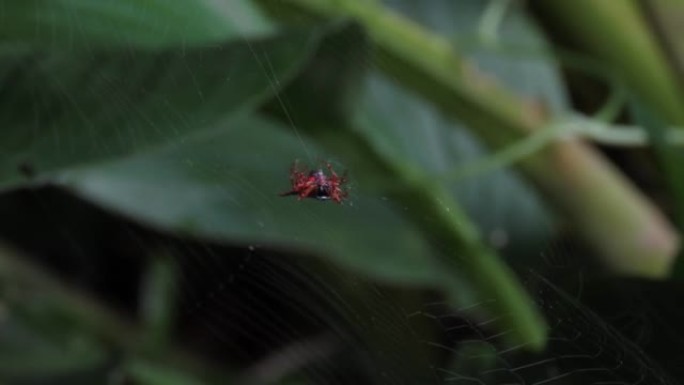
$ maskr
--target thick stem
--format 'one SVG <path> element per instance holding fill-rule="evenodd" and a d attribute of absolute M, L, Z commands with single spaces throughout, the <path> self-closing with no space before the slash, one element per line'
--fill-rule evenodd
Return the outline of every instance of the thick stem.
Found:
<path fill-rule="evenodd" d="M 566 140 L 554 144 L 531 162 L 527 162 L 524 167 L 532 180 L 575 229 L 603 258 L 604 263 L 620 274 L 657 278 L 667 276 L 672 268 L 679 245 L 679 238 L 661 213 L 634 188 L 629 181 L 604 158 L 580 140 Z"/>

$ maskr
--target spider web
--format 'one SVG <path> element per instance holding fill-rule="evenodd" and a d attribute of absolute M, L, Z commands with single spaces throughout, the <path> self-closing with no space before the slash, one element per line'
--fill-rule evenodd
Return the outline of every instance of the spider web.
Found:
<path fill-rule="evenodd" d="M 183 272 L 215 270 L 217 275 L 208 279 L 204 274 L 202 285 L 184 291 L 185 307 L 201 320 L 202 328 L 220 345 L 227 344 L 228 349 L 253 359 L 254 351 L 245 351 L 245 346 L 263 350 L 261 358 L 254 361 L 245 375 L 262 380 L 275 380 L 282 373 L 304 366 L 307 377 L 315 383 L 348 383 L 364 378 L 372 383 L 545 384 L 677 384 L 635 343 L 580 301 L 539 274 L 531 274 L 527 284 L 550 326 L 548 347 L 538 355 L 527 351 L 524 346 L 507 346 L 500 339 L 507 332 L 490 329 L 494 318 L 474 321 L 467 318 L 469 309 L 454 309 L 443 301 L 430 301 L 430 294 L 410 308 L 397 301 L 396 289 L 355 278 L 350 285 L 362 293 L 361 298 L 347 292 L 343 297 L 334 277 L 350 281 L 349 274 L 332 266 L 326 266 L 328 278 L 320 278 L 321 270 L 309 271 L 306 266 L 295 266 L 276 256 L 265 257 L 257 250 L 248 249 L 240 262 L 223 271 L 218 269 L 220 264 L 199 265 L 207 256 L 199 255 L 183 264 Z M 582 279 L 575 269 L 550 265 L 559 280 L 561 275 L 576 281 Z M 641 307 L 632 316 L 642 315 L 643 328 L 648 328 L 652 314 L 643 315 Z M 246 339 L 236 344 L 236 334 Z M 437 333 L 424 333 L 433 328 Z"/>

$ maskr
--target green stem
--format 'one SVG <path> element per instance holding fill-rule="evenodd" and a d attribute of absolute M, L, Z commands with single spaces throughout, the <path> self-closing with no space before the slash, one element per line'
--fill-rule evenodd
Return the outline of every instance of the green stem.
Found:
<path fill-rule="evenodd" d="M 165 350 L 172 343 L 173 329 L 175 318 L 175 314 L 177 275 L 171 253 L 167 251 L 162 251 L 152 254 L 148 268 L 143 283 L 140 305 L 140 314 L 147 331 L 145 337 L 148 352 L 159 352 Z"/>
<path fill-rule="evenodd" d="M 541 315 L 534 309 L 534 305 L 513 273 L 492 250 L 483 245 L 479 233 L 451 195 L 441 185 L 429 182 L 417 175 L 413 179 L 408 172 L 403 171 L 396 177 L 405 178 L 404 189 L 398 190 L 391 195 L 400 204 L 409 208 L 406 213 L 423 231 L 426 237 L 446 251 L 448 255 L 441 261 L 448 271 L 459 271 L 461 276 L 472 283 L 478 290 L 478 296 L 484 300 L 493 300 L 495 304 L 485 307 L 485 311 L 489 311 L 488 318 L 495 319 L 499 330 L 508 330 L 506 337 L 509 345 L 523 344 L 534 350 L 542 349 L 546 342 L 547 327 Z"/>

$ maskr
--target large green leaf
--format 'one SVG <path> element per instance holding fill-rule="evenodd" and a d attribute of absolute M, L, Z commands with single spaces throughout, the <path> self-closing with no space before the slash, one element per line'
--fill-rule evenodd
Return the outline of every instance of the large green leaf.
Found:
<path fill-rule="evenodd" d="M 249 0 L 216 1 L 212 0 L 121 0 L 111 1 L 89 0 L 24 0 L 20 1 L 4 1 L 0 9 L 0 43 L 6 46 L 27 45 L 67 50 L 117 46 L 154 48 L 183 45 L 187 46 L 247 37 L 263 36 L 272 33 L 274 28 L 258 11 Z"/>
<path fill-rule="evenodd" d="M 236 114 L 253 108 L 270 95 L 296 71 L 315 46 L 317 32 L 306 31 L 287 33 L 265 40 L 237 42 L 210 47 L 176 48 L 155 52 L 140 50 L 95 51 L 88 53 L 66 53 L 56 50 L 6 53 L 0 57 L 0 78 L 4 84 L 0 99 L 0 119 L 3 139 L 0 143 L 0 183 L 22 181 L 22 173 L 40 173 L 141 151 L 153 145 L 183 140 L 184 135 Z"/>
<path fill-rule="evenodd" d="M 303 158 L 307 150 L 314 158 L 325 159 L 312 142 L 298 139 L 292 130 L 258 118 L 249 118 L 219 124 L 213 131 L 199 134 L 181 143 L 121 161 L 95 167 L 64 172 L 58 181 L 76 192 L 105 206 L 159 227 L 197 236 L 258 246 L 271 246 L 317 254 L 366 275 L 395 282 L 417 283 L 430 286 L 439 285 L 439 274 L 434 268 L 425 242 L 402 217 L 395 213 L 384 199 L 354 188 L 349 202 L 343 205 L 312 200 L 299 201 L 294 197 L 279 197 L 279 193 L 289 190 L 288 171 L 292 160 Z"/>

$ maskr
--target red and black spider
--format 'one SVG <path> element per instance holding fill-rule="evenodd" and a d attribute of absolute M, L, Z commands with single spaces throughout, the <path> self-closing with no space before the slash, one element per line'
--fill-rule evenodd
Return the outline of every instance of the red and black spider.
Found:
<path fill-rule="evenodd" d="M 319 200 L 332 200 L 339 204 L 349 195 L 344 185 L 347 181 L 346 174 L 341 177 L 336 174 L 329 162 L 325 164 L 330 174 L 329 176 L 324 173 L 322 169 L 311 170 L 307 173 L 299 169 L 297 160 L 291 165 L 290 173 L 291 191 L 279 194 L 285 196 L 297 195 L 299 200 L 306 198 L 313 198 Z"/>

